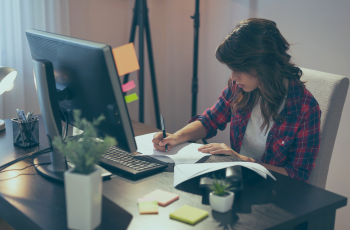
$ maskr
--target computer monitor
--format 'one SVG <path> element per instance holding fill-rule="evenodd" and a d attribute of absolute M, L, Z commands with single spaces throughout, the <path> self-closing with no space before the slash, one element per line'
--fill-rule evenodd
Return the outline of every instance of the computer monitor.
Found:
<path fill-rule="evenodd" d="M 102 114 L 107 118 L 97 127 L 99 133 L 103 135 L 106 134 L 116 138 L 118 143 L 118 147 L 129 152 L 133 152 L 137 149 L 127 107 L 124 98 L 119 78 L 110 45 L 70 37 L 37 30 L 29 29 L 26 34 L 33 60 L 35 78 L 39 102 L 46 130 L 51 139 L 58 135 L 62 135 L 61 121 L 66 119 L 60 115 L 61 111 L 69 116 L 68 123 L 72 125 L 74 121 L 72 115 L 73 109 L 78 109 L 82 111 L 82 116 L 91 121 Z M 66 167 L 64 160 L 58 151 L 54 150 L 50 157 L 53 164 L 44 170 L 54 171 L 55 176 L 59 172 L 65 171 Z M 66 98 L 59 98 L 63 96 L 56 93 L 63 90 L 70 95 Z"/>

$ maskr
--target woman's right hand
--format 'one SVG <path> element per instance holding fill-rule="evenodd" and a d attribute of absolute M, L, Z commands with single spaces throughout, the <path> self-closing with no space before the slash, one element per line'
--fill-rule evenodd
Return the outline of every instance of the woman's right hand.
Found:
<path fill-rule="evenodd" d="M 163 134 L 162 132 L 158 132 L 153 136 L 153 140 L 152 141 L 156 150 L 165 152 L 166 151 L 165 146 L 167 143 L 167 149 L 170 150 L 171 150 L 171 148 L 180 143 L 178 136 L 173 134 L 167 133 L 166 134 L 166 138 L 163 138 Z"/>

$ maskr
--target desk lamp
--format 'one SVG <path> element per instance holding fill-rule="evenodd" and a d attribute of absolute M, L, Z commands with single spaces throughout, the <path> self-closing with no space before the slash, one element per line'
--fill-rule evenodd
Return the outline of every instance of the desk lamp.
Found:
<path fill-rule="evenodd" d="M 14 84 L 14 81 L 17 75 L 17 71 L 15 69 L 8 67 L 0 67 L 0 95 L 2 95 L 5 91 L 9 91 L 13 88 Z M 5 129 L 5 123 L 4 121 L 0 119 L 0 131 Z"/>

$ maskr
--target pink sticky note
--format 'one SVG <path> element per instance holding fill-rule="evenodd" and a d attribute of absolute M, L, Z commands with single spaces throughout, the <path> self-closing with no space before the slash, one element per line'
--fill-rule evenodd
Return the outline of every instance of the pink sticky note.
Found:
<path fill-rule="evenodd" d="M 136 87 L 136 86 L 133 80 L 131 81 L 130 81 L 122 85 L 122 91 L 125 92 L 126 92 Z"/>
<path fill-rule="evenodd" d="M 156 198 L 139 198 L 137 199 L 138 203 L 142 202 L 155 201 L 156 201 Z"/>
<path fill-rule="evenodd" d="M 171 203 L 179 199 L 179 195 L 178 195 L 174 193 L 169 192 L 158 189 L 156 189 L 156 190 L 144 196 L 143 198 L 147 198 L 147 199 L 151 198 L 155 198 L 160 206 L 166 206 Z"/>

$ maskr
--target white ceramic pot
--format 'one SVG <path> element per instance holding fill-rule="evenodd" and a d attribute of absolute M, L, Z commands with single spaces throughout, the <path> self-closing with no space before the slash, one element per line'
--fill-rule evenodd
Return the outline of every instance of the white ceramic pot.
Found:
<path fill-rule="evenodd" d="M 66 200 L 67 224 L 69 229 L 86 230 L 90 230 L 94 229 L 101 224 L 102 199 L 102 184 L 101 171 L 98 167 L 91 173 L 87 175 L 77 173 L 73 173 L 74 167 L 64 173 L 65 192 Z"/>
<path fill-rule="evenodd" d="M 211 192 L 209 196 L 210 205 L 213 211 L 214 210 L 218 212 L 223 213 L 224 213 L 230 210 L 232 206 L 234 199 L 234 193 L 232 192 L 228 192 L 229 194 L 225 196 L 219 196 L 212 193 L 214 192 Z"/>

